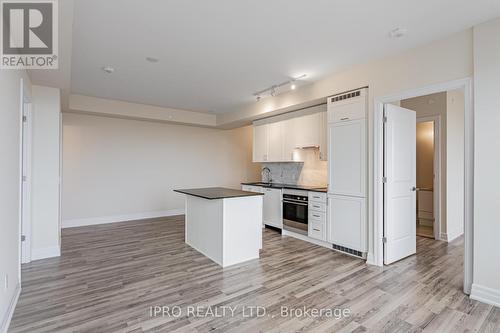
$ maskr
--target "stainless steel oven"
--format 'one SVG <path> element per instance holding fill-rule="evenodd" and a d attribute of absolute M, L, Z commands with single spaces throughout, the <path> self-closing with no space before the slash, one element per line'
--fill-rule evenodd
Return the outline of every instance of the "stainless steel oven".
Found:
<path fill-rule="evenodd" d="M 283 194 L 283 229 L 306 235 L 308 234 L 308 191 L 294 190 L 284 189 Z"/>

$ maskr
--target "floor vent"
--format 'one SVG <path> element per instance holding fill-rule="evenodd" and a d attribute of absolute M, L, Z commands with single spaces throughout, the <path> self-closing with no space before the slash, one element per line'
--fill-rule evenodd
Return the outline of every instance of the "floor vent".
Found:
<path fill-rule="evenodd" d="M 365 259 L 364 253 L 359 251 L 355 250 L 345 247 L 334 244 L 332 246 L 333 249 L 356 257 Z"/>
<path fill-rule="evenodd" d="M 357 97 L 359 97 L 361 93 L 361 91 L 356 91 L 352 92 L 344 94 L 337 96 L 331 98 L 331 102 L 336 102 L 352 98 Z"/>

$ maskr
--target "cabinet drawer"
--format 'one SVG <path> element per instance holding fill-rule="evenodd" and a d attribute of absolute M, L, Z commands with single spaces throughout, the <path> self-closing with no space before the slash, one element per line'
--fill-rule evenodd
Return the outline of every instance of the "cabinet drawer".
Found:
<path fill-rule="evenodd" d="M 328 122 L 341 122 L 354 120 L 366 118 L 366 103 L 364 98 L 356 98 L 349 103 L 338 105 L 333 104 L 329 105 L 328 112 Z"/>
<path fill-rule="evenodd" d="M 326 193 L 318 192 L 309 192 L 308 194 L 308 198 L 309 202 L 316 202 L 325 203 L 325 205 L 327 201 L 327 197 Z"/>
<path fill-rule="evenodd" d="M 322 222 L 326 221 L 326 212 L 320 211 L 311 211 L 311 209 L 308 213 L 308 217 L 310 221 L 311 220 L 322 221 Z"/>
<path fill-rule="evenodd" d="M 326 203 L 316 202 L 309 202 L 308 206 L 309 210 L 309 211 L 320 212 L 326 212 Z"/>
<path fill-rule="evenodd" d="M 308 236 L 312 238 L 322 240 L 326 240 L 326 236 L 325 223 L 321 223 L 321 222 L 313 220 L 309 222 L 308 231 Z"/>

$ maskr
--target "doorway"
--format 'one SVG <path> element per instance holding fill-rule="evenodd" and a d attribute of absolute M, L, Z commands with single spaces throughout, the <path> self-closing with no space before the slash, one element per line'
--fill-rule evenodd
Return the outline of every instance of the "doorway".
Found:
<path fill-rule="evenodd" d="M 385 188 L 385 171 L 387 167 L 385 163 L 384 123 L 385 117 L 384 113 L 387 105 L 394 104 L 399 105 L 399 101 L 416 97 L 455 90 L 461 90 L 463 94 L 463 111 L 460 121 L 462 133 L 462 140 L 460 144 L 462 150 L 463 162 L 460 166 L 460 172 L 453 171 L 463 185 L 463 193 L 454 194 L 454 199 L 458 199 L 460 206 L 453 210 L 462 214 L 463 220 L 461 226 L 464 231 L 464 280 L 464 292 L 469 295 L 472 282 L 472 258 L 473 196 L 473 114 L 471 93 L 472 89 L 471 79 L 467 78 L 412 90 L 375 100 L 374 129 L 374 196 L 373 251 L 373 259 L 369 257 L 369 262 L 379 266 L 384 266 L 384 250 L 385 244 L 388 240 L 386 236 L 385 223 L 387 217 L 385 207 L 386 197 Z M 416 228 L 416 207 L 414 208 L 412 221 L 407 217 L 411 215 L 408 213 L 405 220 L 407 224 L 404 228 L 408 230 Z M 443 239 L 448 241 L 453 238 L 445 233 Z M 411 237 L 405 237 L 410 243 Z M 456 147 L 456 144 L 450 144 L 451 147 Z M 453 150 L 450 154 L 456 154 Z M 410 212 L 410 208 L 404 211 Z M 441 215 L 445 213 L 443 208 Z M 457 118 L 452 121 L 457 122 Z M 397 228 L 403 227 L 398 225 Z"/>
<path fill-rule="evenodd" d="M 417 236 L 432 238 L 438 240 L 440 239 L 440 213 L 441 207 L 440 203 L 441 167 L 441 157 L 440 153 L 441 147 L 441 123 L 440 116 L 417 117 L 416 132 L 416 185 L 417 189 L 416 228 L 416 232 Z"/>

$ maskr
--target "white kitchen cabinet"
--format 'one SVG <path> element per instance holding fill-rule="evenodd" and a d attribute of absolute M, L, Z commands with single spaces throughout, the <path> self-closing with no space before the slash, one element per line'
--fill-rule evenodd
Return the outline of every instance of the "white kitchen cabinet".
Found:
<path fill-rule="evenodd" d="M 320 113 L 316 113 L 307 115 L 295 118 L 295 144 L 296 148 L 300 148 L 317 147 L 320 145 L 320 135 L 319 131 L 320 125 Z"/>
<path fill-rule="evenodd" d="M 367 232 L 366 213 L 366 198 L 342 196 L 332 195 L 328 195 L 328 223 L 327 238 L 328 242 L 362 252 L 367 252 L 366 246 L 367 242 L 366 236 Z"/>
<path fill-rule="evenodd" d="M 328 176 L 329 180 L 329 193 L 341 195 L 345 195 L 366 197 L 366 176 L 367 172 L 366 149 L 366 119 L 358 119 L 360 120 L 346 121 L 328 124 L 329 150 Z"/>
<path fill-rule="evenodd" d="M 322 221 L 314 219 L 310 219 L 308 225 L 308 235 L 310 238 L 317 239 L 323 241 L 327 240 L 326 239 L 326 230 L 324 221 Z"/>
<path fill-rule="evenodd" d="M 283 130 L 284 152 L 284 157 L 283 161 L 287 161 L 291 162 L 297 159 L 294 152 L 296 148 L 296 118 L 293 118 L 282 121 L 283 125 Z"/>
<path fill-rule="evenodd" d="M 308 237 L 316 239 L 323 241 L 327 241 L 327 206 L 326 193 L 314 192 L 309 192 L 308 195 L 309 200 L 308 205 Z"/>
<path fill-rule="evenodd" d="M 284 126 L 283 122 L 268 123 L 268 144 L 267 161 L 284 161 Z"/>
<path fill-rule="evenodd" d="M 264 124 L 260 125 L 253 125 L 253 162 L 264 162 L 268 161 L 268 146 L 269 142 L 268 133 L 268 124 Z"/>
<path fill-rule="evenodd" d="M 283 227 L 282 218 L 282 193 L 281 189 L 263 188 L 262 192 L 264 193 L 263 206 L 263 220 L 264 224 L 271 226 L 276 227 L 281 229 Z"/>
<path fill-rule="evenodd" d="M 296 150 L 304 148 L 319 147 L 320 151 L 320 160 L 326 161 L 328 154 L 327 149 L 328 143 L 327 127 L 327 116 L 325 111 L 321 111 L 305 115 L 301 112 L 295 116 L 289 114 L 258 121 L 254 123 L 253 131 L 254 135 L 253 144 L 253 162 L 299 162 L 303 161 Z"/>
<path fill-rule="evenodd" d="M 335 102 L 329 104 L 328 122 L 337 122 L 348 121 L 366 118 L 366 95 L 363 93 L 356 97 Z"/>

